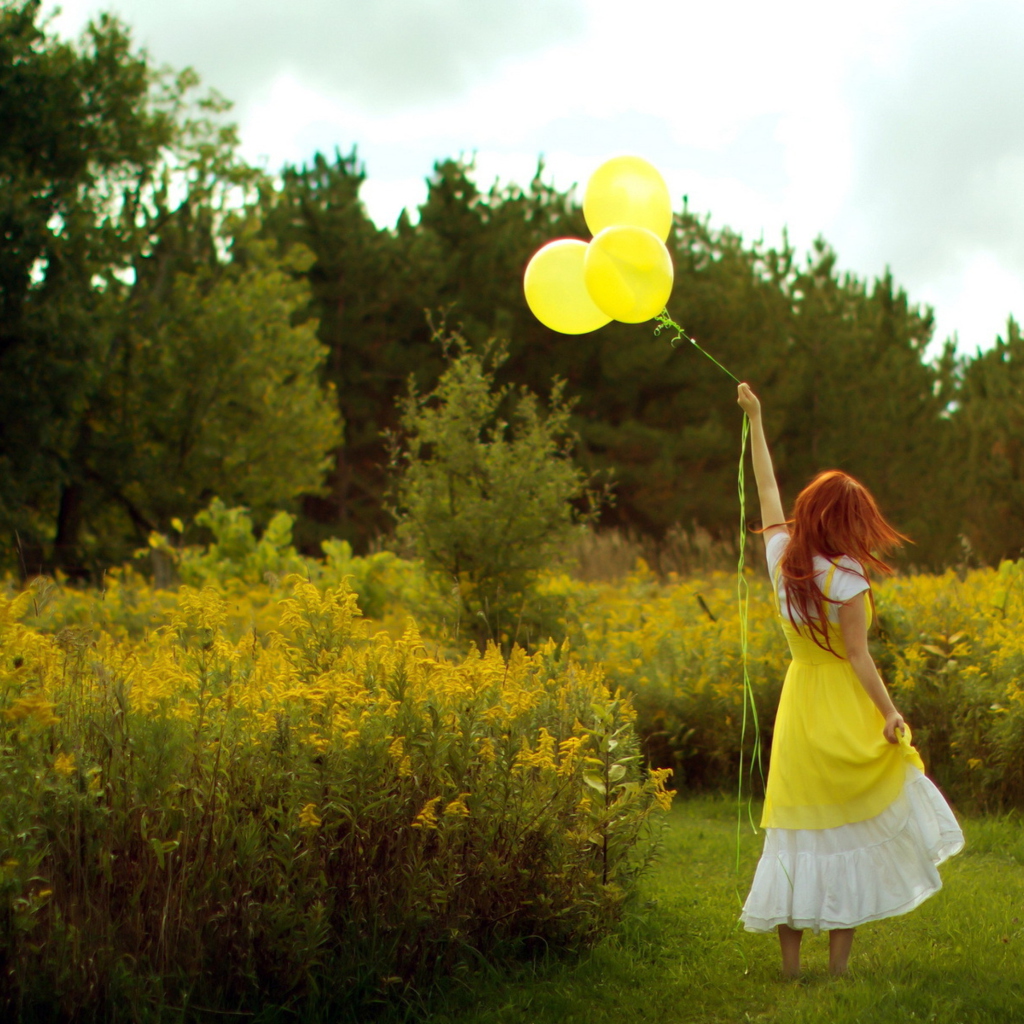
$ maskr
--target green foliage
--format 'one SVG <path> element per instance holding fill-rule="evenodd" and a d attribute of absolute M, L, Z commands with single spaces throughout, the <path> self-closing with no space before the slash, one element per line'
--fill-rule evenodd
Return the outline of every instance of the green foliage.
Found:
<path fill-rule="evenodd" d="M 360 548 L 393 526 L 381 502 L 386 482 L 387 455 L 382 432 L 397 427 L 395 403 L 404 382 L 413 372 L 426 387 L 435 383 L 443 362 L 424 321 L 423 308 L 438 306 L 436 248 L 406 223 L 395 233 L 379 230 L 370 220 L 358 196 L 365 174 L 354 153 L 329 161 L 318 153 L 307 166 L 283 168 L 279 188 L 266 181 L 261 190 L 262 231 L 284 252 L 298 244 L 315 254 L 303 275 L 310 289 L 308 316 L 317 324 L 318 337 L 331 353 L 323 372 L 336 390 L 337 401 L 345 416 L 343 443 L 338 446 L 323 495 L 306 497 L 298 526 L 304 550 L 316 551 L 318 542 L 333 536 L 358 542 Z"/>
<path fill-rule="evenodd" d="M 967 508 L 967 527 L 965 531 L 971 548 L 985 563 L 996 564 L 1003 559 L 1017 559 L 1024 553 L 1024 342 L 1018 323 L 1010 317 L 1005 338 L 999 337 L 993 347 L 977 355 L 962 367 L 963 379 L 958 396 L 958 406 L 953 416 L 958 443 L 955 460 L 962 469 L 957 490 Z"/>
<path fill-rule="evenodd" d="M 293 515 L 280 511 L 274 514 L 257 540 L 251 518 L 246 508 L 227 508 L 220 499 L 214 499 L 207 508 L 195 516 L 195 525 L 209 529 L 214 538 L 211 544 L 171 548 L 165 538 L 158 538 L 154 546 L 170 555 L 176 564 L 181 582 L 196 588 L 216 583 L 221 586 L 273 582 L 293 572 L 334 587 L 344 582 L 356 595 L 361 612 L 367 618 L 382 619 L 394 606 L 424 612 L 425 578 L 420 566 L 402 559 L 393 552 L 383 551 L 364 556 L 355 556 L 348 542 L 328 539 L 322 543 L 324 559 L 320 561 L 303 557 L 292 544 Z"/>
<path fill-rule="evenodd" d="M 258 541 L 254 535 L 252 520 L 245 508 L 227 508 L 220 499 L 213 499 L 208 508 L 195 515 L 195 523 L 210 530 L 215 539 L 207 547 L 193 546 L 182 549 L 177 556 L 178 570 L 182 583 L 195 587 L 237 580 L 248 584 L 266 582 L 268 575 L 283 577 L 290 573 L 305 573 L 306 565 L 291 543 L 293 516 L 279 511 L 271 518 Z"/>
<path fill-rule="evenodd" d="M 117 353 L 96 399 L 92 428 L 79 449 L 95 489 L 108 499 L 113 496 L 131 519 L 149 529 L 166 530 L 172 518 L 192 516 L 213 492 L 235 505 L 246 505 L 264 523 L 273 510 L 291 505 L 300 494 L 316 492 L 340 435 L 334 395 L 317 382 L 326 354 L 311 324 L 292 325 L 292 313 L 306 301 L 305 287 L 290 274 L 294 264 L 276 259 L 239 227 L 234 261 L 226 265 L 204 265 L 174 274 L 157 295 L 145 294 L 132 299 Z"/>
<path fill-rule="evenodd" d="M 142 235 L 133 202 L 152 185 L 152 174 L 162 151 L 176 148 L 181 135 L 174 109 L 188 90 L 188 83 L 159 77 L 129 46 L 126 31 L 108 16 L 89 26 L 77 47 L 60 41 L 39 27 L 39 1 L 0 5 L 0 213 L 0 234 L 5 239 L 0 256 L 0 516 L 7 531 L 20 530 L 28 561 L 37 560 L 36 543 L 53 526 L 61 488 L 68 478 L 67 463 L 74 446 L 74 428 L 95 385 L 97 360 L 110 342 L 109 317 L 120 284 L 116 275 L 128 265 Z"/>
<path fill-rule="evenodd" d="M 364 173 L 353 155 L 330 164 L 318 156 L 307 168 L 287 170 L 280 193 L 265 196 L 267 230 L 283 242 L 303 241 L 317 254 L 309 275 L 322 341 L 333 350 L 331 375 L 346 413 L 346 448 L 332 476 L 330 501 L 306 503 L 320 533 L 333 529 L 359 549 L 387 526 L 380 516 L 384 487 L 380 431 L 395 430 L 398 383 L 413 374 L 421 391 L 433 388 L 441 371 L 418 310 L 443 308 L 473 345 L 494 337 L 507 339 L 508 358 L 496 370 L 496 381 L 543 392 L 555 373 L 575 400 L 570 425 L 579 438 L 576 459 L 585 472 L 612 470 L 616 481 L 616 503 L 604 509 L 601 522 L 661 538 L 680 523 L 726 537 L 734 531 L 735 463 L 741 423 L 732 389 L 720 371 L 685 343 L 673 348 L 648 325 L 612 324 L 586 337 L 562 336 L 541 326 L 527 309 L 521 290 L 522 269 L 538 246 L 558 235 L 587 236 L 576 198 L 544 185 L 539 172 L 527 189 L 511 186 L 482 191 L 474 184 L 471 165 L 447 160 L 437 165 L 416 225 L 403 217 L 394 231 L 374 230 L 357 199 Z M 918 566 L 940 566 L 957 555 L 963 509 L 955 477 L 954 425 L 947 413 L 957 387 L 957 365 L 949 348 L 934 362 L 926 354 L 932 335 L 931 313 L 915 307 L 887 275 L 870 284 L 837 270 L 835 254 L 821 241 L 801 267 L 792 248 L 751 243 L 684 210 L 669 240 L 677 272 L 669 308 L 690 333 L 763 396 L 783 490 L 791 498 L 816 471 L 832 464 L 860 476 L 875 490 L 883 508 L 918 542 L 907 558 Z"/>
<path fill-rule="evenodd" d="M 523 614 L 531 614 L 534 584 L 540 571 L 559 560 L 584 518 L 571 504 L 588 498 L 586 476 L 572 463 L 569 412 L 562 381 L 553 384 L 546 413 L 529 389 L 494 386 L 494 369 L 505 355 L 499 347 L 481 355 L 467 348 L 461 338 L 452 335 L 445 341 L 450 361 L 433 393 L 421 397 L 412 382 L 403 406 L 401 447 L 395 449 L 395 498 L 399 537 L 408 542 L 444 591 L 453 593 L 458 624 L 468 635 L 514 643 Z"/>
<path fill-rule="evenodd" d="M 328 478 L 329 494 L 305 501 L 298 529 L 304 549 L 315 550 L 315 541 L 331 535 L 349 540 L 359 552 L 394 525 L 385 512 L 387 453 L 383 435 L 398 428 L 398 401 L 411 374 L 424 392 L 435 386 L 444 366 L 423 311 L 450 308 L 462 334 L 477 347 L 496 335 L 508 339 L 510 359 L 498 372 L 500 380 L 525 385 L 538 394 L 548 390 L 553 373 L 573 379 L 582 349 L 552 348 L 553 334 L 535 323 L 521 296 L 521 275 L 529 254 L 553 236 L 585 231 L 581 213 L 562 194 L 540 182 L 540 171 L 527 190 L 512 185 L 482 194 L 473 183 L 468 164 L 452 160 L 439 161 L 428 183 L 428 195 L 415 224 L 404 214 L 393 230 L 378 229 L 369 219 L 358 196 L 365 174 L 354 153 L 329 161 L 318 153 L 306 166 L 284 168 L 279 189 L 265 188 L 261 199 L 267 234 L 285 247 L 299 241 L 313 251 L 316 259 L 306 274 L 313 296 L 310 313 L 319 320 L 319 339 L 332 350 L 327 370 L 345 414 L 345 443 Z"/>
<path fill-rule="evenodd" d="M 326 352 L 315 339 L 315 323 L 293 324 L 293 314 L 307 302 L 301 250 L 291 247 L 277 255 L 254 235 L 252 216 L 243 207 L 254 200 L 258 174 L 237 160 L 235 129 L 219 120 L 228 106 L 216 96 L 196 100 L 196 76 L 156 71 L 117 21 L 104 16 L 73 46 L 38 28 L 37 2 L 0 8 L 0 101 L 5 130 L 0 146 L 0 216 L 5 238 L 19 239 L 0 256 L 0 524 L 24 575 L 56 567 L 78 578 L 119 562 L 154 529 L 166 530 L 172 517 L 191 516 L 216 493 L 264 515 L 318 489 L 340 434 L 334 397 L 318 380 Z"/>
<path fill-rule="evenodd" d="M 332 539 L 323 541 L 321 545 L 324 555 L 324 564 L 314 563 L 312 579 L 318 571 L 321 579 L 334 585 L 344 581 L 356 593 L 361 611 L 368 618 L 383 620 L 390 615 L 413 615 L 421 620 L 430 622 L 442 615 L 435 607 L 436 601 L 421 562 L 404 559 L 393 552 L 385 550 L 371 553 L 364 556 L 355 556 L 349 542 Z"/>

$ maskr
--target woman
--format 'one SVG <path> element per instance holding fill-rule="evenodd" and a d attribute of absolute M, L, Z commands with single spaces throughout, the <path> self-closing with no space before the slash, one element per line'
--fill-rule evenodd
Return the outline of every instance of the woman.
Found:
<path fill-rule="evenodd" d="M 884 520 L 868 490 L 842 471 L 821 472 L 797 497 L 792 520 L 786 522 L 764 432 L 759 401 L 746 383 L 738 386 L 738 402 L 750 419 L 753 464 L 759 495 L 766 551 L 778 609 L 792 657 L 779 701 L 762 822 L 766 833 L 764 849 L 741 917 L 747 930 L 763 933 L 778 928 L 784 976 L 799 976 L 800 944 L 804 929 L 830 932 L 830 972 L 845 974 L 856 925 L 910 911 L 942 886 L 936 866 L 963 848 L 963 834 L 939 790 L 923 774 L 923 764 L 868 652 L 867 632 L 874 603 L 864 567 L 892 572 L 879 557 L 905 539 Z"/>

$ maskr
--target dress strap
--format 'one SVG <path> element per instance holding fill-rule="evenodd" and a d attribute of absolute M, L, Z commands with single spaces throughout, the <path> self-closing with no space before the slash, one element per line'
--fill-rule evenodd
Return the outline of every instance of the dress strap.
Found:
<path fill-rule="evenodd" d="M 836 563 L 832 563 L 830 568 L 826 576 L 822 590 L 823 594 L 826 598 L 828 597 L 833 578 L 837 567 Z"/>
<path fill-rule="evenodd" d="M 775 604 L 779 616 L 782 617 L 780 596 L 779 593 L 779 586 L 781 571 L 781 558 L 780 561 L 776 566 L 773 575 L 773 587 L 772 591 Z M 835 563 L 832 563 L 824 581 L 822 591 L 825 597 L 828 597 L 834 575 L 837 567 Z"/>
<path fill-rule="evenodd" d="M 833 562 L 828 572 L 823 587 L 823 595 L 828 598 L 833 577 L 837 568 L 837 564 Z M 864 593 L 864 598 L 868 625 L 870 626 L 874 618 L 870 595 L 870 587 L 862 593 Z"/>

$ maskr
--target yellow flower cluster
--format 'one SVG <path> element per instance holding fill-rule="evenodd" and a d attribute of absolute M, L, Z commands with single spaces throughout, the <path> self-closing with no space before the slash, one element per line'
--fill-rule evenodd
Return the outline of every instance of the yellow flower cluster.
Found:
<path fill-rule="evenodd" d="M 988 807 L 1024 804 L 1024 561 L 1004 563 L 997 569 L 899 576 L 874 584 L 879 626 L 872 633 L 873 654 L 914 734 L 929 771 L 951 794 L 965 803 Z M 601 665 L 609 680 L 630 693 L 639 714 L 638 725 L 653 761 L 677 767 L 677 785 L 734 787 L 741 748 L 747 764 L 755 753 L 755 732 L 750 716 L 743 736 L 742 659 L 735 575 L 720 573 L 661 582 L 642 564 L 621 583 L 583 583 L 554 575 L 545 581 L 546 594 L 562 596 L 566 609 L 564 623 L 578 658 Z M 747 665 L 757 704 L 763 751 L 767 753 L 778 698 L 789 652 L 777 623 L 767 579 L 750 573 Z"/>
<path fill-rule="evenodd" d="M 289 723 L 289 735 L 317 754 L 359 747 L 371 732 L 385 747 L 391 771 L 421 792 L 409 820 L 435 795 L 443 809 L 459 797 L 457 779 L 434 791 L 423 791 L 421 735 L 405 723 L 412 709 L 445 735 L 461 736 L 460 756 L 488 772 L 505 772 L 540 789 L 559 778 L 578 778 L 586 768 L 587 730 L 568 718 L 568 659 L 576 662 L 577 685 L 629 692 L 633 716 L 651 762 L 676 767 L 676 782 L 691 787 L 732 787 L 741 752 L 746 762 L 755 754 L 755 729 L 748 707 L 745 731 L 736 577 L 726 572 L 660 580 L 642 563 L 620 583 L 585 583 L 554 573 L 541 580 L 540 595 L 548 607 L 562 609 L 550 626 L 571 642 L 572 659 L 560 645 L 529 655 L 517 650 L 507 664 L 496 651 L 459 662 L 405 623 L 421 613 L 422 581 L 414 563 L 380 560 L 372 566 L 340 549 L 323 574 L 346 572 L 358 578 L 390 635 L 371 634 L 351 592 L 308 581 L 246 583 L 227 578 L 206 589 L 155 591 L 130 570 L 109 573 L 100 595 L 42 581 L 0 606 L 5 647 L 19 653 L 3 666 L 11 681 L 2 719 L 25 735 L 56 725 L 67 710 L 51 684 L 71 668 L 92 678 L 66 727 L 77 729 L 104 694 L 120 692 L 134 713 L 202 724 L 204 732 L 228 716 L 252 743 Z M 1024 802 L 1024 564 L 1008 562 L 996 569 L 899 576 L 874 586 L 880 627 L 873 635 L 873 652 L 934 776 L 954 795 L 1001 806 Z M 788 656 L 765 578 L 750 573 L 747 663 L 765 752 Z M 540 685 L 548 664 L 561 659 L 559 686 Z M 406 681 L 390 689 L 369 682 L 406 671 Z"/>
<path fill-rule="evenodd" d="M 158 593 L 128 572 L 111 576 L 102 595 L 40 582 L 24 592 L 0 592 L 0 741 L 17 767 L 0 797 L 0 820 L 18 823 L 19 836 L 64 836 L 72 820 L 91 859 L 83 869 L 78 845 L 44 840 L 2 870 L 54 882 L 52 891 L 74 908 L 106 906 L 89 886 L 103 886 L 112 923 L 135 914 L 125 934 L 153 936 L 152 956 L 163 955 L 184 936 L 147 925 L 150 920 L 222 922 L 224 892 L 287 892 L 286 906 L 324 906 L 325 892 L 344 892 L 335 911 L 359 928 L 383 915 L 391 932 L 436 921 L 438 940 L 451 928 L 520 921 L 523 935 L 562 934 L 571 919 L 584 935 L 614 913 L 644 858 L 634 853 L 671 801 L 667 772 L 644 770 L 631 700 L 610 688 L 599 664 L 583 664 L 564 644 L 546 643 L 532 654 L 515 647 L 506 658 L 496 646 L 458 656 L 423 638 L 410 620 L 398 635 L 371 627 L 348 586 L 327 587 L 296 575 L 244 595 L 232 583 Z M 0 852 L 22 849 L 24 840 L 0 830 Z M 118 904 L 112 895 L 122 882 L 136 888 Z"/>

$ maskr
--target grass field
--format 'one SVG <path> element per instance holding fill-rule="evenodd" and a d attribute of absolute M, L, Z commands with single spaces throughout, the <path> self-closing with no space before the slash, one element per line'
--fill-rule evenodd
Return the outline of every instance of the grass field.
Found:
<path fill-rule="evenodd" d="M 942 867 L 944 888 L 913 913 L 858 928 L 849 975 L 833 980 L 827 972 L 827 934 L 804 938 L 804 976 L 798 983 L 780 980 L 777 938 L 742 932 L 736 918 L 762 844 L 743 823 L 740 873 L 736 874 L 736 809 L 728 800 L 678 802 L 672 811 L 659 861 L 645 883 L 642 901 L 633 910 L 619 933 L 576 962 L 535 965 L 461 992 L 453 992 L 429 1017 L 431 1024 L 626 1024 L 633 1022 L 758 1022 L 762 1024 L 866 1024 L 919 1021 L 953 1024 L 1006 1024 L 1024 1019 L 1024 824 L 1019 817 L 982 818 L 963 821 L 967 849 Z"/>

